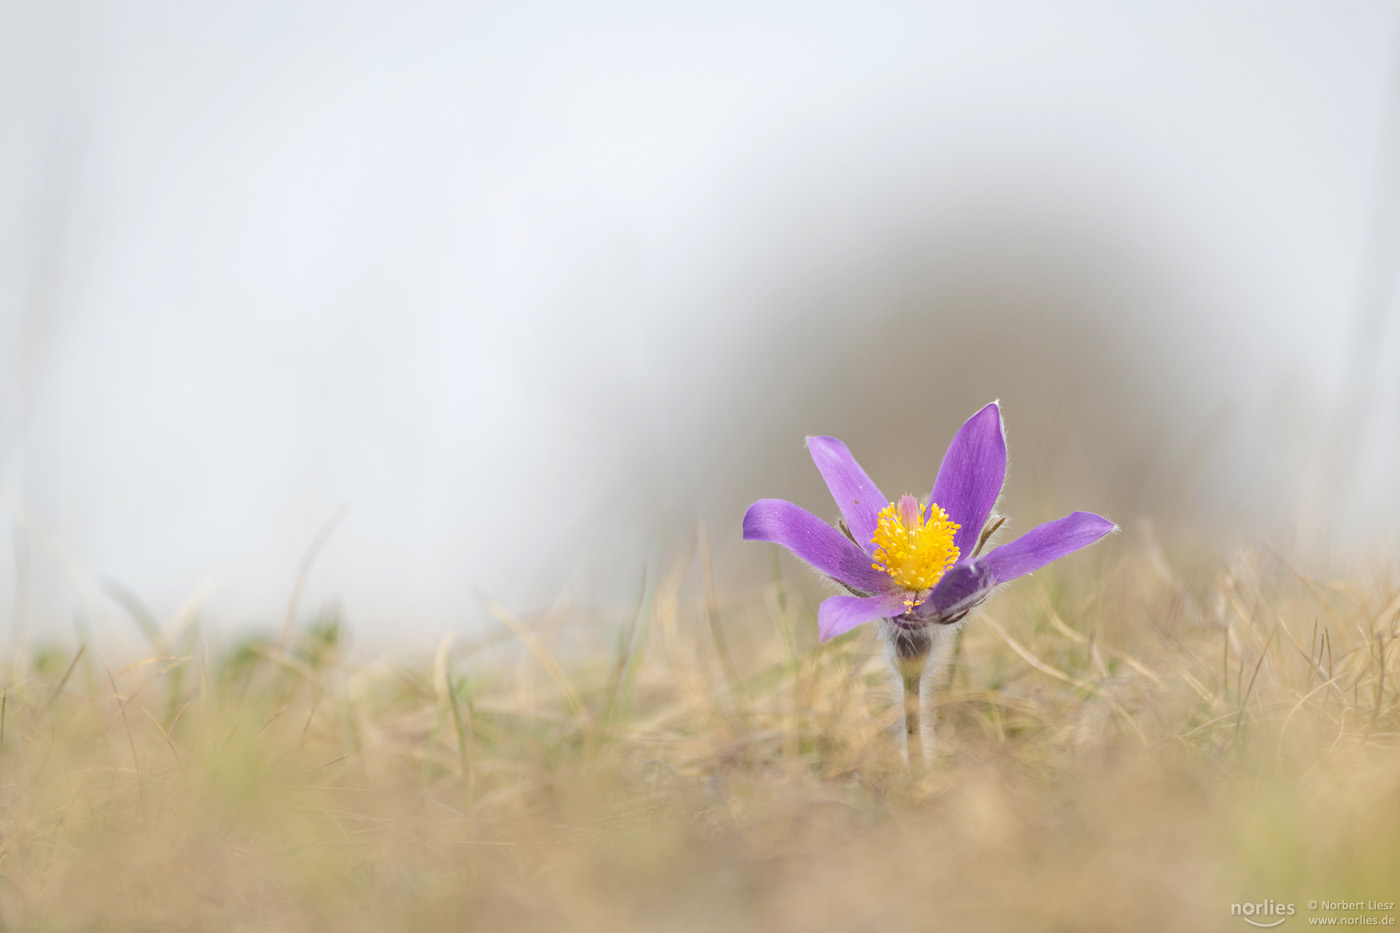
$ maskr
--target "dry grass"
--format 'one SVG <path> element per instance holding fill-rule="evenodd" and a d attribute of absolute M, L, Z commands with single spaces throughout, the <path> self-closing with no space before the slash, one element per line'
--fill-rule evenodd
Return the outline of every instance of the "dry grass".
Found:
<path fill-rule="evenodd" d="M 18 929 L 902 930 L 1248 929 L 1229 905 L 1270 899 L 1298 904 L 1288 927 L 1307 926 L 1309 898 L 1400 900 L 1400 732 L 1397 699 L 1400 586 L 1393 570 L 1337 581 L 1304 578 L 1269 550 L 1240 553 L 1227 566 L 1173 567 L 1143 533 L 1127 533 L 1000 593 L 966 629 L 955 671 L 941 693 L 939 762 L 918 774 L 902 766 L 893 729 L 897 715 L 868 632 L 817 647 L 808 579 L 788 569 L 763 591 L 715 597 L 697 568 L 681 568 L 604 624 L 566 614 L 519 621 L 497 608 L 506 642 L 447 645 L 433 658 L 352 665 L 341 659 L 333 625 L 300 632 L 287 653 L 261 642 L 206 652 L 194 625 L 152 659 L 109 671 L 96 649 L 41 658 L 4 692 L 0 766 L 0 922 Z"/>

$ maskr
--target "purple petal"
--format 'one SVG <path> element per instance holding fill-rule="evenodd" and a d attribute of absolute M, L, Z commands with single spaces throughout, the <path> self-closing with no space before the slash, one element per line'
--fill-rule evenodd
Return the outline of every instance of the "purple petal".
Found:
<path fill-rule="evenodd" d="M 999 405 L 994 401 L 969 418 L 956 434 L 943 458 L 931 495 L 931 501 L 946 510 L 951 518 L 961 526 L 953 541 L 963 557 L 969 557 L 1001 491 L 1006 473 L 1006 446 Z"/>
<path fill-rule="evenodd" d="M 915 618 L 922 622 L 936 622 L 965 612 L 981 602 L 999 581 L 984 557 L 956 563 L 947 570 L 926 601 L 914 611 Z"/>
<path fill-rule="evenodd" d="M 983 557 L 1000 584 L 1029 573 L 1061 557 L 1095 542 L 1118 526 L 1094 513 L 1074 512 L 1066 517 L 1038 526 L 1020 537 L 994 549 Z"/>
<path fill-rule="evenodd" d="M 852 456 L 845 444 L 835 438 L 824 436 L 815 436 L 806 438 L 810 453 L 839 508 L 851 533 L 867 554 L 873 554 L 874 548 L 872 541 L 878 522 L 879 513 L 888 503 L 884 496 Z"/>
<path fill-rule="evenodd" d="M 905 600 L 909 598 L 908 591 L 900 591 L 869 597 L 839 595 L 826 598 L 819 607 L 818 620 L 820 640 L 824 641 L 842 634 L 863 623 L 904 614 L 907 610 Z"/>
<path fill-rule="evenodd" d="M 767 541 L 783 545 L 800 558 L 827 575 L 858 590 L 869 593 L 881 593 L 889 590 L 895 585 L 889 575 L 872 567 L 872 559 L 837 529 L 799 506 L 780 499 L 757 500 L 748 510 L 743 521 L 743 540 Z"/>

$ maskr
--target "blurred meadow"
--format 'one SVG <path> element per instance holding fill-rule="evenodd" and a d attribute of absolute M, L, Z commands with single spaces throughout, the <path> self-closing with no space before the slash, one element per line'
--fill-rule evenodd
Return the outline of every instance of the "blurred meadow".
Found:
<path fill-rule="evenodd" d="M 1389 901 L 1400 877 L 1399 575 L 1393 562 L 1344 579 L 1310 579 L 1270 549 L 1240 551 L 1227 562 L 1193 561 L 1159 549 L 1151 536 L 1122 534 L 994 599 L 966 627 L 956 666 L 937 692 L 939 735 L 933 766 L 909 770 L 898 752 L 899 715 L 869 629 L 817 646 L 812 601 L 781 562 L 758 590 L 719 591 L 701 549 L 651 581 L 634 604 L 595 617 L 562 610 L 519 619 L 497 605 L 501 632 L 474 640 L 445 639 L 430 659 L 349 663 L 333 617 L 295 628 L 288 645 L 253 639 L 213 653 L 194 624 L 154 634 L 149 657 L 117 668 L 90 645 L 74 655 L 48 654 L 4 692 L 0 920 L 11 929 L 394 929 L 569 930 L 888 929 L 1010 930 L 1243 929 L 1233 903 L 1296 903 L 1297 918 L 1359 915 L 1304 911 L 1308 899 Z"/>
<path fill-rule="evenodd" d="M 1310 902 L 1400 903 L 1400 9 L 1394 2 L 876 4 L 406 3 L 18 2 L 0 15 L 0 929 L 943 930 L 1241 929 L 1269 922 L 1394 925 L 1395 907 L 1311 908 Z M 802 437 L 839 436 L 885 491 L 925 495 L 957 425 L 993 398 L 1002 401 L 1011 458 L 1000 541 L 1078 508 L 1111 517 L 1120 532 L 999 591 L 969 618 L 932 700 L 938 729 L 931 763 L 905 763 L 901 716 L 871 625 L 819 644 L 814 612 L 831 587 L 778 548 L 739 540 L 745 507 L 772 496 L 836 518 Z"/>

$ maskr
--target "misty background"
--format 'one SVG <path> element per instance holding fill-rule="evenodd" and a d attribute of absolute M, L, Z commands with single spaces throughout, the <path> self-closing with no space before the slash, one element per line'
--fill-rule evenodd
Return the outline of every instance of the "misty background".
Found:
<path fill-rule="evenodd" d="M 756 497 L 787 497 L 823 515 L 835 512 L 802 446 L 806 433 L 841 436 L 887 493 L 926 495 L 951 432 L 982 403 L 1002 399 L 1013 457 L 1005 505 L 1019 530 L 1078 508 L 1109 514 L 1130 536 L 1143 518 L 1181 524 L 1220 549 L 1261 538 L 1326 560 L 1395 536 L 1400 518 L 1400 337 L 1394 324 L 1400 252 L 1400 6 L 1392 2 L 737 5 L 44 2 L 0 3 L 0 621 L 20 645 L 73 638 L 75 622 L 134 636 L 106 587 L 116 580 L 165 620 L 193 598 L 213 626 L 276 628 L 309 545 L 334 520 L 301 599 L 304 613 L 334 599 L 363 643 L 406 645 L 491 624 L 477 591 L 524 613 L 570 592 L 629 594 L 669 546 L 708 528 L 720 586 L 746 586 L 768 572 L 768 554 L 738 541 L 742 510 Z"/>

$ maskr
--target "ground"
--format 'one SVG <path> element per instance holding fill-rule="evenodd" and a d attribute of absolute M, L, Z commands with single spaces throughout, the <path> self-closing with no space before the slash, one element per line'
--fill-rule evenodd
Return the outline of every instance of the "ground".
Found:
<path fill-rule="evenodd" d="M 1400 707 L 1396 696 L 1400 583 L 1392 566 L 1325 579 L 1265 546 L 1216 557 L 1129 532 L 1004 589 L 967 622 L 951 677 L 937 690 L 938 740 L 932 763 L 908 767 L 899 752 L 900 714 L 870 628 L 818 645 L 813 611 L 821 588 L 783 555 L 765 588 L 725 591 L 688 560 L 670 565 L 636 605 L 517 618 L 498 605 L 499 630 L 444 643 L 432 658 L 351 658 L 334 619 L 299 627 L 282 649 L 275 637 L 210 648 L 197 620 L 153 637 L 150 656 L 129 664 L 98 645 L 60 646 L 17 664 L 0 715 L 0 920 L 6 929 L 897 930 L 1246 930 L 1245 916 L 1295 929 L 1319 918 L 1368 917 L 1391 925 L 1400 893 Z"/>

